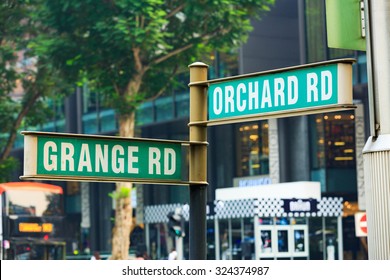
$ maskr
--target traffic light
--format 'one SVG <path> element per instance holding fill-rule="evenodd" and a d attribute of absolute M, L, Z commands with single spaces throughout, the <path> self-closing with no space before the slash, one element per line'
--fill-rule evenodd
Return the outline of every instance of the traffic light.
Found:
<path fill-rule="evenodd" d="M 184 219 L 181 213 L 169 212 L 167 216 L 169 220 L 168 222 L 168 226 L 170 233 L 171 233 L 176 237 L 183 237 L 185 236 L 184 231 Z"/>

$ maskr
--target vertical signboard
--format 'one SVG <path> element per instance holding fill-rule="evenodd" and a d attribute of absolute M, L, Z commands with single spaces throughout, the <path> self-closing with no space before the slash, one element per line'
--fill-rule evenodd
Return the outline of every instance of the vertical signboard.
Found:
<path fill-rule="evenodd" d="M 366 51 L 366 47 L 365 30 L 366 26 L 364 16 L 364 1 L 360 0 L 326 0 L 326 16 L 327 32 L 328 46 L 331 48 L 337 48 Z"/>

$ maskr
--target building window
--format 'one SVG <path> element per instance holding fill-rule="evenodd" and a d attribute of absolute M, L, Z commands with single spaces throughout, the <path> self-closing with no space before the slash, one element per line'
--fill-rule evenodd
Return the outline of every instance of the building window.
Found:
<path fill-rule="evenodd" d="M 239 67 L 237 58 L 238 56 L 238 49 L 229 51 L 225 53 L 219 52 L 214 52 L 210 54 L 210 58 L 205 60 L 209 65 L 209 79 L 215 79 L 225 77 L 235 76 L 239 74 Z"/>
<path fill-rule="evenodd" d="M 328 152 L 328 158 L 327 167 L 333 168 L 335 167 L 340 168 L 345 167 L 349 168 L 353 168 L 356 166 L 355 157 L 355 140 L 354 133 L 355 135 L 354 122 L 354 115 L 351 111 L 351 113 L 337 113 L 324 116 L 325 122 L 325 132 L 328 140 L 327 144 Z M 329 118 L 333 118 L 333 120 L 329 120 Z"/>
<path fill-rule="evenodd" d="M 321 182 L 322 191 L 339 191 L 356 192 L 356 156 L 355 133 L 355 116 L 353 111 L 344 111 L 342 112 L 330 113 L 314 115 L 310 117 L 311 131 L 310 137 L 311 147 L 311 180 Z"/>
<path fill-rule="evenodd" d="M 243 124 L 238 126 L 237 143 L 238 160 L 237 169 L 237 173 L 239 177 L 269 174 L 269 156 L 268 133 L 268 123 L 264 120 L 259 122 Z"/>
<path fill-rule="evenodd" d="M 98 131 L 98 97 L 96 92 L 91 92 L 87 85 L 84 85 L 82 89 L 83 95 L 83 132 L 86 133 L 97 133 Z"/>
<path fill-rule="evenodd" d="M 88 85 L 84 85 L 82 89 L 83 95 L 83 133 L 91 134 L 96 133 L 107 132 L 111 132 L 117 130 L 118 126 L 116 115 L 114 109 L 104 106 L 104 96 L 96 92 L 92 91 L 88 88 Z"/>
<path fill-rule="evenodd" d="M 324 4 L 324 0 L 305 0 L 305 22 L 306 28 L 307 60 L 308 63 L 315 62 L 324 60 L 326 56 L 326 43 L 325 39 L 326 35 L 325 31 Z"/>
<path fill-rule="evenodd" d="M 173 99 L 172 95 L 165 95 L 155 100 L 154 104 L 155 106 L 155 114 L 156 120 L 157 122 L 171 120 L 174 118 L 174 108 Z"/>
<path fill-rule="evenodd" d="M 305 23 L 306 27 L 307 61 L 308 63 L 339 58 L 350 57 L 355 57 L 355 51 L 351 50 L 338 49 L 332 48 L 327 48 L 327 36 L 325 8 L 325 0 L 305 0 Z"/>
<path fill-rule="evenodd" d="M 356 164 L 355 157 L 355 136 L 354 119 L 355 117 L 352 111 L 341 112 L 316 115 L 312 120 L 313 131 L 311 140 L 313 153 L 312 154 L 312 166 L 314 169 L 323 168 L 341 168 L 345 167 L 350 168 L 354 168 Z"/>

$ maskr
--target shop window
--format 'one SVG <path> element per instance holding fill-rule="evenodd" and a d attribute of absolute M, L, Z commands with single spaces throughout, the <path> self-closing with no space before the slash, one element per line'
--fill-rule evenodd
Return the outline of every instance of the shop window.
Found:
<path fill-rule="evenodd" d="M 218 235 L 219 233 L 220 250 L 219 255 L 220 253 L 220 259 L 225 260 L 232 260 L 231 256 L 230 239 L 229 232 L 230 226 L 227 220 L 224 220 L 219 222 L 219 230 Z"/>
<path fill-rule="evenodd" d="M 300 230 L 294 230 L 294 251 L 297 252 L 303 252 L 306 250 L 305 245 L 305 233 L 303 229 L 298 229 Z"/>
<path fill-rule="evenodd" d="M 272 231 L 270 228 L 269 230 L 265 229 L 260 231 L 260 235 L 261 241 L 260 249 L 262 254 L 268 253 L 272 253 Z"/>
<path fill-rule="evenodd" d="M 352 168 L 356 166 L 355 157 L 355 125 L 354 121 L 355 117 L 352 111 L 347 112 L 329 113 L 328 114 L 316 115 L 315 120 L 315 128 L 316 142 L 312 143 L 315 150 L 313 162 L 313 168 L 322 168 L 326 166 L 328 168 L 344 168 L 342 167 Z"/>
<path fill-rule="evenodd" d="M 311 170 L 312 180 L 321 182 L 321 187 L 323 192 L 329 191 L 337 191 L 356 192 L 356 155 L 355 132 L 355 116 L 353 111 L 342 111 L 344 112 L 328 113 L 311 116 L 310 143 L 311 141 Z"/>
<path fill-rule="evenodd" d="M 279 253 L 284 252 L 289 252 L 289 242 L 288 233 L 288 229 L 278 229 L 277 232 L 278 247 L 278 251 Z"/>
<path fill-rule="evenodd" d="M 243 220 L 242 218 L 243 226 L 243 235 L 241 243 L 241 251 L 242 259 L 245 260 L 250 260 L 255 259 L 255 244 L 254 233 L 255 235 L 253 220 L 252 218 L 244 218 Z"/>
<path fill-rule="evenodd" d="M 215 244 L 215 237 L 214 220 L 207 220 L 207 231 L 206 233 L 207 251 L 206 255 L 208 260 L 214 260 L 216 259 Z"/>
<path fill-rule="evenodd" d="M 307 259 L 309 255 L 309 236 L 308 231 L 307 218 L 299 218 L 276 217 L 272 218 L 258 218 L 258 229 L 256 234 L 258 242 L 257 245 L 257 258 L 264 259 Z"/>
<path fill-rule="evenodd" d="M 238 156 L 237 173 L 239 177 L 246 176 L 251 176 L 258 175 L 269 174 L 269 154 L 268 131 L 268 123 L 265 121 L 260 121 L 262 122 L 249 123 L 238 126 L 238 134 L 237 148 Z"/>

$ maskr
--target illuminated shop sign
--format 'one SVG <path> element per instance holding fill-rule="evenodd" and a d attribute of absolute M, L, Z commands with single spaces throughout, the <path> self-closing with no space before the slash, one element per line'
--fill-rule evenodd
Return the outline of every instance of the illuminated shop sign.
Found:
<path fill-rule="evenodd" d="M 311 199 L 283 199 L 284 204 L 283 205 L 284 211 L 287 212 L 317 212 L 317 200 Z"/>
<path fill-rule="evenodd" d="M 252 176 L 248 177 L 243 177 L 235 178 L 233 179 L 233 183 L 234 187 L 250 187 L 263 185 L 267 185 L 271 184 L 271 178 L 268 176 Z"/>
<path fill-rule="evenodd" d="M 39 233 L 42 232 L 47 233 L 51 233 L 53 230 L 53 224 L 51 223 L 19 223 L 18 228 L 20 233 L 21 232 L 35 232 Z"/>

